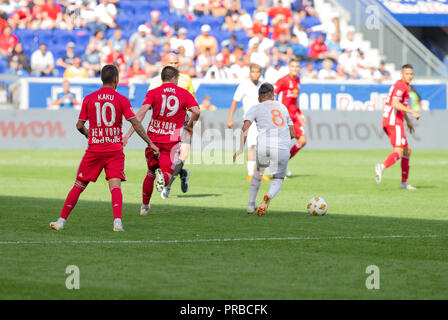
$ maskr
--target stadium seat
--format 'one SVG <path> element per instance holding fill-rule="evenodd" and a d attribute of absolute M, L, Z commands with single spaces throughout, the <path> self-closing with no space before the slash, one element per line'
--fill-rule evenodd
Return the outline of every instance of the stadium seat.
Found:
<path fill-rule="evenodd" d="M 4 73 L 9 67 L 8 62 L 6 59 L 1 59 L 0 62 L 0 73 Z"/>
<path fill-rule="evenodd" d="M 123 13 L 124 14 L 125 14 L 128 19 L 135 14 L 135 11 L 134 6 L 129 3 L 130 4 L 125 4 L 121 5 L 120 3 L 120 7 Z M 117 20 L 119 16 L 120 18 L 120 15 L 117 15 Z"/>

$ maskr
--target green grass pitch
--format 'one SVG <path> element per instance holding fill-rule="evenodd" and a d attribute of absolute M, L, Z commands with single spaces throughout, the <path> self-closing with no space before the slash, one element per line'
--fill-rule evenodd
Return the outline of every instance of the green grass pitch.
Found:
<path fill-rule="evenodd" d="M 245 165 L 186 165 L 191 173 L 190 192 L 181 194 L 179 181 L 175 182 L 170 198 L 163 201 L 155 190 L 149 217 L 140 217 L 141 184 L 145 175 L 145 163 L 142 151 L 126 151 L 126 173 L 129 180 L 122 187 L 124 196 L 123 221 L 125 233 L 112 233 L 112 213 L 109 191 L 103 175 L 82 194 L 63 231 L 49 230 L 49 223 L 58 217 L 67 193 L 70 189 L 83 151 L 0 151 L 0 299 L 448 299 L 448 151 L 415 151 L 411 160 L 410 183 L 420 189 L 416 191 L 399 190 L 400 163 L 385 171 L 383 183 L 377 186 L 374 180 L 374 164 L 385 159 L 389 151 L 319 151 L 303 150 L 290 163 L 290 169 L 296 175 L 286 181 L 264 217 L 250 216 L 245 213 L 249 190 Z M 308 216 L 305 209 L 307 201 L 314 195 L 322 196 L 330 206 L 325 217 Z M 77 265 L 80 270 L 80 290 L 68 290 L 65 285 L 67 265 Z M 380 290 L 366 289 L 366 267 L 374 264 L 380 269 Z M 263 181 L 258 201 L 267 190 L 269 184 Z"/>

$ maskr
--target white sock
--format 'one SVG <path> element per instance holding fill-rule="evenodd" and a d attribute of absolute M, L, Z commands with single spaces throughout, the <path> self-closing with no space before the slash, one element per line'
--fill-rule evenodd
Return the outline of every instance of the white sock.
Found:
<path fill-rule="evenodd" d="M 261 180 L 263 173 L 262 171 L 255 170 L 250 183 L 250 190 L 249 205 L 251 205 L 255 206 L 256 204 L 256 198 L 261 184 Z"/>
<path fill-rule="evenodd" d="M 247 161 L 247 165 L 248 175 L 253 175 L 254 173 L 256 162 L 254 161 Z"/>
<path fill-rule="evenodd" d="M 58 218 L 58 222 L 62 222 L 64 225 L 66 221 L 66 219 L 62 218 Z"/>
<path fill-rule="evenodd" d="M 268 194 L 271 200 L 273 199 L 280 190 L 282 186 L 284 179 L 273 179 L 270 185 L 270 188 Z"/>
<path fill-rule="evenodd" d="M 121 222 L 121 218 L 116 218 L 115 217 L 114 222 Z"/>

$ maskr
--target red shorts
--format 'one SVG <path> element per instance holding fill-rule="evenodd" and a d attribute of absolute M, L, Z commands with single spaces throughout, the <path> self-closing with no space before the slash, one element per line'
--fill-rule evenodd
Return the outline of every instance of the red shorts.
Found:
<path fill-rule="evenodd" d="M 301 123 L 300 120 L 293 120 L 293 125 L 295 130 L 296 136 L 297 140 L 298 139 L 302 136 L 305 135 L 305 131 L 304 128 Z"/>
<path fill-rule="evenodd" d="M 86 151 L 82 159 L 78 169 L 77 175 L 77 179 L 85 181 L 95 182 L 104 168 L 107 181 L 108 180 L 114 178 L 122 179 L 122 181 L 126 181 L 124 170 L 125 156 L 122 150 L 118 151 L 108 152 L 94 152 Z"/>
<path fill-rule="evenodd" d="M 174 170 L 179 154 L 180 142 L 166 143 L 161 143 L 153 142 L 160 150 L 159 157 L 156 157 L 149 147 L 145 150 L 146 161 L 147 160 L 148 169 L 153 172 L 158 168 L 159 168 L 164 172 L 171 174 L 173 174 Z"/>
<path fill-rule="evenodd" d="M 408 144 L 405 133 L 405 130 L 404 125 L 391 125 L 393 126 L 389 126 L 383 127 L 383 129 L 389 138 L 391 143 L 394 148 L 404 148 L 409 145 Z"/>

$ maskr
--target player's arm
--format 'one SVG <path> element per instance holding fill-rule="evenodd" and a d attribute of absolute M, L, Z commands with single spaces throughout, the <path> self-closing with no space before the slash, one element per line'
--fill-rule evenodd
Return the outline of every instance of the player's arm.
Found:
<path fill-rule="evenodd" d="M 128 120 L 131 124 L 132 125 L 132 129 L 146 142 L 155 155 L 159 155 L 159 148 L 151 141 L 141 123 L 142 122 L 137 119 L 137 116 Z"/>
<path fill-rule="evenodd" d="M 228 129 L 233 127 L 233 116 L 238 105 L 239 101 L 233 100 L 233 101 L 230 107 L 229 112 L 227 124 Z"/>
<path fill-rule="evenodd" d="M 291 139 L 296 139 L 296 135 L 295 130 L 293 125 L 290 125 L 289 127 L 290 135 Z"/>
<path fill-rule="evenodd" d="M 89 139 L 89 131 L 85 126 L 85 120 L 78 120 L 77 124 L 76 125 L 77 130 L 82 134 L 88 139 Z"/>
<path fill-rule="evenodd" d="M 233 162 L 235 162 L 237 157 L 241 154 L 243 153 L 244 146 L 246 142 L 247 138 L 247 135 L 250 125 L 251 127 L 252 121 L 248 120 L 245 120 L 243 126 L 241 130 L 240 141 L 240 146 L 239 150 L 237 150 L 233 157 Z"/>
<path fill-rule="evenodd" d="M 412 123 L 410 118 L 408 116 L 406 112 L 404 115 L 404 119 L 406 120 L 407 126 L 408 128 L 410 133 L 413 134 L 415 131 L 415 129 Z"/>
<path fill-rule="evenodd" d="M 200 108 L 197 106 L 195 106 L 188 109 L 192 114 L 187 124 L 186 129 L 190 134 L 191 135 L 193 131 L 193 127 L 197 120 L 199 119 L 200 115 Z"/>
<path fill-rule="evenodd" d="M 420 114 L 416 112 L 409 107 L 403 105 L 398 97 L 394 97 L 392 101 L 392 107 L 397 110 L 407 112 L 405 113 L 410 113 L 417 121 L 420 117 Z"/>
<path fill-rule="evenodd" d="M 151 106 L 149 105 L 144 105 L 137 111 L 136 116 L 136 120 L 138 120 L 141 124 L 141 122 L 144 118 L 147 112 L 147 111 L 151 109 Z M 123 144 L 125 147 L 127 143 L 130 137 L 131 137 L 135 130 L 136 129 L 132 126 L 123 138 Z"/>

